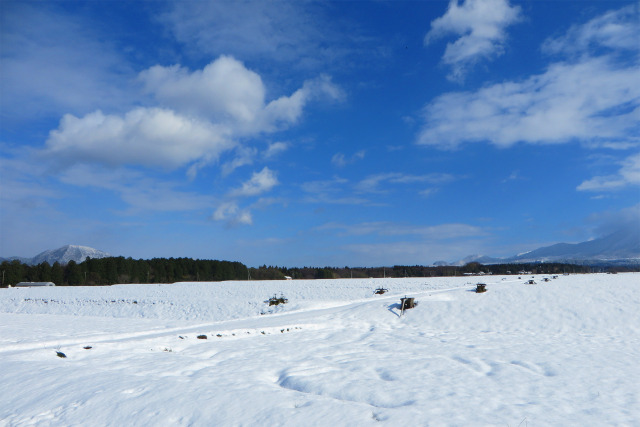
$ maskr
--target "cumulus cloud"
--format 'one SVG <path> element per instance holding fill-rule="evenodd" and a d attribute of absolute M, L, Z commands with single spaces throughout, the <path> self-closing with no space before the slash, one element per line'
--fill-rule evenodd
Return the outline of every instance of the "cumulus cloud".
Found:
<path fill-rule="evenodd" d="M 241 210 L 236 202 L 225 202 L 217 208 L 212 217 L 215 221 L 226 221 L 230 225 L 239 225 L 237 224 L 251 225 L 253 221 L 251 213 L 247 210 Z"/>
<path fill-rule="evenodd" d="M 613 191 L 621 189 L 631 185 L 640 185 L 640 154 L 635 154 L 630 156 L 621 162 L 621 167 L 616 175 L 601 176 L 597 176 L 589 180 L 583 182 L 576 188 L 581 191 L 597 191 L 601 192 L 606 191 Z"/>
<path fill-rule="evenodd" d="M 236 134 L 241 135 L 278 130 L 283 126 L 294 124 L 301 116 L 304 107 L 309 101 L 322 97 L 336 100 L 343 96 L 342 91 L 332 83 L 331 78 L 323 75 L 315 79 L 305 81 L 302 87 L 289 96 L 283 96 L 266 103 L 266 89 L 260 76 L 255 72 L 246 68 L 241 62 L 230 56 L 222 56 L 200 70 L 190 71 L 177 65 L 168 67 L 155 66 L 139 74 L 147 92 L 153 95 L 163 106 L 218 122 L 227 123 L 232 126 Z"/>
<path fill-rule="evenodd" d="M 438 146 L 442 148 L 454 148 L 463 143 L 484 141 L 505 147 L 521 142 L 546 144 L 579 141 L 593 145 L 604 145 L 637 143 L 640 132 L 640 78 L 637 62 L 621 61 L 613 54 L 607 53 L 596 56 L 586 53 L 572 61 L 552 63 L 545 72 L 520 81 L 512 81 L 486 86 L 476 91 L 448 93 L 438 97 L 424 107 L 424 125 L 418 137 L 418 144 Z M 589 45 L 598 41 L 603 43 L 611 39 L 604 37 L 612 32 L 590 31 Z M 638 24 L 631 19 L 617 23 L 626 27 L 634 27 Z M 589 23 L 584 27 L 575 27 L 574 32 L 585 32 L 584 28 L 591 28 Z M 611 46 L 627 46 L 626 42 L 608 42 Z M 567 41 L 557 43 L 555 49 L 560 52 Z"/>
<path fill-rule="evenodd" d="M 222 56 L 200 70 L 191 72 L 179 66 L 166 67 L 155 66 L 139 74 L 146 91 L 161 105 L 156 107 L 139 107 L 124 114 L 104 114 L 98 111 L 79 117 L 68 114 L 63 117 L 58 128 L 51 132 L 46 143 L 46 154 L 60 157 L 68 163 L 88 161 L 116 166 L 126 164 L 162 167 L 173 169 L 191 164 L 189 173 L 193 178 L 198 168 L 218 158 L 220 154 L 237 147 L 240 139 L 282 129 L 294 124 L 300 119 L 303 110 L 309 101 L 324 96 L 334 99 L 342 94 L 326 75 L 307 82 L 290 96 L 282 96 L 270 102 L 265 101 L 265 88 L 259 75 L 245 67 L 242 63 L 228 56 Z"/>
<path fill-rule="evenodd" d="M 519 21 L 521 13 L 520 6 L 510 6 L 508 0 L 466 0 L 461 4 L 456 0 L 451 0 L 447 12 L 442 16 L 431 22 L 431 28 L 425 37 L 424 43 L 429 44 L 437 39 L 452 34 L 460 37 L 454 42 L 448 43 L 442 61 L 453 68 L 448 78 L 455 81 L 463 80 L 465 75 L 472 66 L 481 59 L 489 59 L 503 54 L 507 27 Z"/>
<path fill-rule="evenodd" d="M 231 129 L 205 121 L 184 116 L 170 110 L 158 108 L 144 108 L 140 107 L 122 115 L 105 115 L 100 110 L 80 118 L 68 114 L 63 117 L 58 128 L 50 132 L 44 154 L 58 158 L 70 163 L 79 162 L 94 162 L 115 166 L 131 164 L 175 169 L 202 158 L 212 159 L 235 145 L 231 138 Z"/>
<path fill-rule="evenodd" d="M 148 93 L 152 94 L 158 101 L 170 108 L 206 117 L 216 121 L 231 119 L 238 122 L 250 123 L 255 121 L 260 111 L 264 109 L 265 90 L 261 77 L 253 71 L 249 70 L 240 62 L 230 56 L 221 56 L 200 70 L 190 71 L 178 65 L 166 67 L 158 65 L 152 67 L 140 73 L 139 77 Z"/>

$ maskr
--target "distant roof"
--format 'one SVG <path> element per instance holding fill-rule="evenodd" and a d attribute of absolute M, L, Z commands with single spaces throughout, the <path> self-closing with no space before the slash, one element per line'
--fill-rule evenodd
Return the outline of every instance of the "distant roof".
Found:
<path fill-rule="evenodd" d="M 52 282 L 21 282 L 15 285 L 17 287 L 27 287 L 46 286 L 54 286 L 56 285 Z"/>

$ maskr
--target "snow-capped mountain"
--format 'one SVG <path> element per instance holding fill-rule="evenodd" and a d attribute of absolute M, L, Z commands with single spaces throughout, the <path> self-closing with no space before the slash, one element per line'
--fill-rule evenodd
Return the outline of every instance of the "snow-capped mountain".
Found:
<path fill-rule="evenodd" d="M 537 249 L 509 259 L 517 262 L 552 261 L 604 261 L 633 260 L 640 261 L 640 229 L 625 229 L 603 237 L 584 242 L 573 244 L 561 243 Z"/>
<path fill-rule="evenodd" d="M 550 262 L 589 263 L 607 262 L 624 263 L 640 263 L 640 227 L 623 229 L 605 236 L 588 241 L 573 244 L 565 243 L 560 243 L 540 248 L 508 258 L 493 258 L 476 255 L 465 258 L 456 264 L 461 265 L 475 261 L 485 264 L 508 263 Z"/>
<path fill-rule="evenodd" d="M 33 265 L 37 265 L 46 262 L 52 265 L 56 262 L 64 265 L 73 260 L 77 263 L 85 261 L 88 257 L 93 258 L 103 258 L 110 257 L 110 254 L 87 246 L 71 245 L 67 245 L 57 249 L 48 250 L 41 253 L 32 258 L 8 258 L 7 260 L 17 259 L 26 264 Z"/>

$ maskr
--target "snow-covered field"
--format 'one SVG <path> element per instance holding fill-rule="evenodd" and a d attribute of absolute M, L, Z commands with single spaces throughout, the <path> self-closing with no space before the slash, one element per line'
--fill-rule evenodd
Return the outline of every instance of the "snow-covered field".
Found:
<path fill-rule="evenodd" d="M 640 274 L 562 276 L 547 283 L 536 275 L 537 285 L 524 285 L 525 277 L 441 278 L 194 283 L 100 287 L 73 287 L 0 289 L 0 426 L 52 425 L 59 426 L 361 426 L 377 424 L 435 426 L 640 426 Z M 399 316 L 399 297 L 415 297 L 419 305 Z M 270 308 L 263 301 L 281 292 L 290 303 Z M 473 293 L 478 280 L 487 283 L 487 293 Z M 385 296 L 372 294 L 379 285 L 389 289 Z M 57 357 L 56 350 L 68 357 Z"/>

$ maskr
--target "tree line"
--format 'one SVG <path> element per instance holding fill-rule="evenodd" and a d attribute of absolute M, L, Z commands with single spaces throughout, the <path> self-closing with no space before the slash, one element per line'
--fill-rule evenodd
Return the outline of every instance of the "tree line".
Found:
<path fill-rule="evenodd" d="M 88 258 L 79 264 L 72 260 L 64 266 L 57 262 L 52 265 L 46 262 L 31 266 L 16 260 L 12 261 L 3 261 L 0 267 L 3 276 L 2 287 L 12 286 L 20 282 L 52 282 L 61 286 L 96 285 L 105 285 L 133 283 L 170 283 L 182 281 L 205 281 L 246 280 L 248 276 L 247 266 L 239 262 L 211 260 L 196 260 L 189 258 L 156 258 L 147 260 L 118 257 L 109 257 L 97 259 Z"/>
<path fill-rule="evenodd" d="M 461 276 L 465 274 L 491 274 L 498 275 L 517 274 L 521 271 L 526 271 L 534 274 L 591 273 L 602 269 L 582 265 L 554 263 L 510 264 L 483 265 L 473 261 L 463 266 L 408 266 L 398 265 L 391 267 L 326 267 L 322 268 L 314 267 L 290 268 L 264 265 L 258 268 L 250 268 L 249 272 L 253 280 L 280 280 L 290 277 L 294 279 L 329 279 L 352 278 L 372 278 L 433 277 Z"/>
<path fill-rule="evenodd" d="M 196 260 L 189 258 L 156 258 L 147 260 L 118 257 L 109 257 L 98 259 L 88 258 L 80 264 L 72 261 L 65 265 L 55 262 L 52 266 L 46 262 L 36 265 L 27 265 L 17 260 L 1 262 L 0 268 L 2 275 L 2 287 L 13 286 L 20 282 L 52 282 L 59 286 L 85 286 L 136 283 L 171 283 L 185 281 L 265 280 L 308 279 L 431 277 L 461 276 L 465 274 L 489 274 L 498 275 L 517 274 L 522 271 L 535 274 L 589 273 L 603 271 L 601 267 L 561 263 L 507 264 L 484 265 L 474 262 L 461 266 L 406 266 L 398 265 L 391 267 L 299 267 L 291 268 L 265 265 L 255 268 L 250 268 L 239 262 L 211 260 Z"/>

